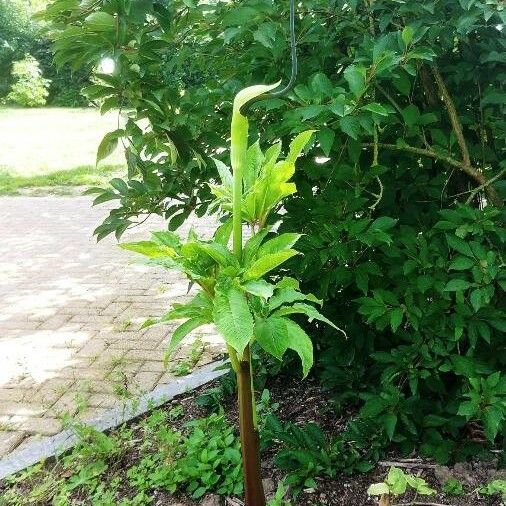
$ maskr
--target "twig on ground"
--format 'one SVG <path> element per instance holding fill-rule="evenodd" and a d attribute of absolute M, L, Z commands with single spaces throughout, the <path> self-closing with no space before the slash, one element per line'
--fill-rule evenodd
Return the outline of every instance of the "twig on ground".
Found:
<path fill-rule="evenodd" d="M 407 469 L 414 468 L 420 468 L 433 469 L 437 467 L 435 464 L 426 464 L 421 462 L 399 461 L 381 461 L 377 464 L 384 467 L 390 467 L 409 468 Z"/>

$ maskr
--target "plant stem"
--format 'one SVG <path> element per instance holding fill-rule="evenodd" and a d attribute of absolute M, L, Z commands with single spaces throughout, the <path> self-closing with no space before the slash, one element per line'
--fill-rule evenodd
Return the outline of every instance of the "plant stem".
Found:
<path fill-rule="evenodd" d="M 266 502 L 261 476 L 259 442 L 257 427 L 257 419 L 252 378 L 251 352 L 249 344 L 245 349 L 242 357 L 236 355 L 235 350 L 230 354 L 232 363 L 236 371 L 238 388 L 240 435 L 242 452 L 245 495 L 245 506 L 265 506 Z M 242 259 L 242 215 L 243 173 L 246 159 L 248 136 L 248 119 L 242 115 L 239 107 L 234 109 L 231 127 L 231 162 L 233 173 L 233 209 L 232 213 L 233 227 L 233 252 L 240 263 Z"/>
<path fill-rule="evenodd" d="M 251 362 L 250 347 L 248 346 L 244 353 L 243 359 L 239 364 L 239 371 L 237 375 L 238 383 L 239 409 L 240 435 L 243 458 L 243 467 L 245 491 L 245 506 L 265 506 L 266 502 L 261 477 L 258 431 L 254 424 L 254 412 L 251 367 Z"/>

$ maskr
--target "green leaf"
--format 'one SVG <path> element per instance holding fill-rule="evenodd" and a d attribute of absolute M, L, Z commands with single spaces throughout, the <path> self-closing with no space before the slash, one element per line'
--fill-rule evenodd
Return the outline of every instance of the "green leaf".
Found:
<path fill-rule="evenodd" d="M 446 285 L 444 289 L 444 291 L 458 291 L 465 290 L 470 287 L 472 286 L 472 284 L 465 280 L 459 279 L 451 279 Z"/>
<path fill-rule="evenodd" d="M 263 279 L 255 280 L 245 282 L 240 286 L 247 292 L 265 299 L 269 299 L 273 295 L 274 291 L 274 286 Z"/>
<path fill-rule="evenodd" d="M 114 152 L 118 145 L 118 139 L 125 135 L 125 130 L 119 129 L 112 132 L 108 132 L 103 138 L 99 145 L 97 151 L 96 162 L 97 166 L 99 162 L 109 156 Z"/>
<path fill-rule="evenodd" d="M 255 337 L 260 346 L 268 353 L 280 360 L 281 360 L 287 349 L 291 349 L 297 353 L 301 359 L 304 377 L 307 375 L 313 363 L 313 348 L 311 340 L 301 327 L 289 319 L 275 316 L 272 316 L 266 319 L 257 321 L 255 325 Z"/>
<path fill-rule="evenodd" d="M 496 405 L 490 405 L 485 408 L 483 415 L 485 433 L 490 442 L 494 441 L 497 435 L 502 423 L 504 419 L 504 415 L 503 411 L 500 406 Z"/>
<path fill-rule="evenodd" d="M 357 140 L 360 132 L 360 126 L 359 122 L 357 118 L 353 116 L 344 116 L 339 119 L 339 124 L 342 131 L 353 139 Z"/>
<path fill-rule="evenodd" d="M 392 441 L 397 423 L 398 417 L 393 413 L 386 413 L 382 418 L 383 424 L 385 428 L 386 433 L 390 441 Z"/>
<path fill-rule="evenodd" d="M 325 127 L 318 132 L 318 139 L 321 147 L 325 155 L 329 156 L 333 146 L 335 137 L 335 131 L 329 128 Z"/>
<path fill-rule="evenodd" d="M 85 26 L 89 29 L 93 31 L 99 32 L 106 31 L 114 31 L 116 28 L 116 21 L 115 17 L 103 11 L 93 12 L 93 13 L 86 17 L 85 22 Z"/>
<path fill-rule="evenodd" d="M 176 254 L 175 250 L 171 247 L 163 245 L 158 244 L 152 241 L 140 241 L 138 242 L 123 243 L 119 245 L 121 248 L 139 253 L 146 256 L 150 258 L 169 257 L 173 258 Z"/>
<path fill-rule="evenodd" d="M 222 161 L 212 158 L 215 164 L 219 174 L 221 182 L 224 186 L 228 188 L 232 188 L 233 181 L 232 174 L 229 167 L 225 165 Z"/>
<path fill-rule="evenodd" d="M 344 77 L 348 83 L 349 87 L 353 94 L 357 97 L 361 95 L 365 90 L 365 79 L 366 69 L 363 67 L 358 67 L 355 65 L 349 65 L 344 72 Z"/>
<path fill-rule="evenodd" d="M 308 144 L 315 130 L 308 130 L 299 134 L 294 138 L 290 144 L 288 156 L 286 158 L 286 162 L 289 164 L 294 164 L 297 159 L 302 151 Z"/>
<path fill-rule="evenodd" d="M 453 260 L 449 266 L 449 270 L 455 270 L 460 271 L 467 270 L 474 266 L 476 262 L 472 259 L 467 257 L 462 256 L 458 256 Z"/>
<path fill-rule="evenodd" d="M 282 307 L 271 314 L 274 316 L 283 316 L 291 314 L 303 314 L 307 316 L 311 320 L 315 319 L 323 322 L 327 324 L 337 330 L 341 332 L 347 337 L 345 332 L 324 316 L 312 306 L 308 304 L 302 303 L 296 303 L 291 306 Z"/>
<path fill-rule="evenodd" d="M 284 284 L 278 283 L 275 295 L 270 299 L 268 309 L 272 311 L 285 304 L 290 304 L 294 302 L 308 300 L 321 305 L 323 303 L 312 294 L 303 294 L 290 282 L 291 278 L 283 278 L 282 283 Z"/>
<path fill-rule="evenodd" d="M 409 26 L 404 27 L 404 28 L 401 33 L 401 36 L 405 46 L 408 47 L 412 40 L 413 40 L 414 30 L 411 26 L 407 25 Z"/>
<path fill-rule="evenodd" d="M 245 348 L 253 337 L 254 322 L 248 304 L 245 294 L 238 286 L 231 285 L 223 287 L 217 284 L 215 293 L 213 317 L 216 327 L 225 340 L 227 344 L 234 348 L 241 358 Z"/>
<path fill-rule="evenodd" d="M 391 467 L 388 474 L 386 482 L 389 485 L 391 493 L 395 495 L 401 495 L 405 493 L 407 486 L 407 482 L 405 473 L 400 469 L 393 467 Z"/>
<path fill-rule="evenodd" d="M 266 255 L 280 252 L 291 248 L 300 238 L 302 234 L 290 233 L 283 233 L 269 240 L 262 244 L 258 250 L 258 257 L 262 257 Z"/>
<path fill-rule="evenodd" d="M 393 332 L 396 332 L 401 324 L 403 319 L 404 313 L 403 309 L 399 307 L 391 311 L 390 316 L 390 324 Z"/>
<path fill-rule="evenodd" d="M 243 280 L 246 281 L 260 278 L 269 272 L 282 264 L 287 260 L 298 254 L 298 252 L 291 249 L 281 251 L 279 252 L 265 255 L 254 262 L 246 271 L 243 275 Z"/>
<path fill-rule="evenodd" d="M 474 256 L 468 243 L 462 239 L 454 235 L 450 235 L 446 235 L 446 236 L 449 247 L 454 250 L 466 256 L 474 259 Z"/>
<path fill-rule="evenodd" d="M 222 244 L 226 246 L 228 244 L 232 232 L 233 224 L 232 218 L 229 218 L 219 226 L 216 230 L 214 235 L 214 239 L 216 243 Z"/>
<path fill-rule="evenodd" d="M 264 160 L 264 156 L 260 148 L 259 142 L 258 141 L 248 148 L 246 156 L 246 161 L 243 175 L 244 191 L 248 191 L 254 184 L 256 180 L 259 176 L 262 164 Z"/>
<path fill-rule="evenodd" d="M 410 105 L 403 109 L 402 111 L 402 115 L 405 122 L 408 127 L 412 127 L 416 125 L 420 117 L 420 112 L 417 106 L 413 104 L 410 104 Z"/>
<path fill-rule="evenodd" d="M 191 318 L 180 325 L 173 333 L 171 337 L 166 351 L 164 355 L 164 363 L 166 364 L 170 358 L 171 354 L 187 335 L 195 329 L 209 322 L 200 318 Z"/>
<path fill-rule="evenodd" d="M 385 107 L 378 103 L 373 102 L 361 107 L 362 110 L 369 111 L 377 114 L 383 116 L 388 116 L 388 112 L 385 108 Z"/>
<path fill-rule="evenodd" d="M 386 483 L 382 482 L 383 483 L 378 483 L 370 485 L 367 491 L 368 496 L 369 495 L 388 495 L 390 492 L 389 486 Z"/>

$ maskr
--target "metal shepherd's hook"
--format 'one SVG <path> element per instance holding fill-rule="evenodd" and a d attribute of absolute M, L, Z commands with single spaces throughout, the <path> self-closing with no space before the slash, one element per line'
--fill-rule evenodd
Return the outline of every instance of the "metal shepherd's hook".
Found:
<path fill-rule="evenodd" d="M 295 26 L 295 0 L 290 0 L 289 30 L 290 34 L 291 62 L 291 74 L 290 79 L 286 86 L 280 90 L 264 94 L 249 102 L 241 109 L 242 114 L 246 114 L 250 106 L 256 102 L 267 99 L 276 98 L 280 97 L 286 94 L 294 87 L 297 77 L 298 69 L 297 48 Z"/>

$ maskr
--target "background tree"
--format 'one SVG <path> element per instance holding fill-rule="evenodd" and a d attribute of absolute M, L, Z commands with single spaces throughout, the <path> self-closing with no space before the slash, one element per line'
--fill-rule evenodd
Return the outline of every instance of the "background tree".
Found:
<path fill-rule="evenodd" d="M 53 64 L 53 56 L 49 39 L 43 32 L 43 24 L 34 20 L 32 16 L 46 6 L 48 0 L 0 0 L 0 97 L 5 97 L 14 83 L 12 76 L 12 67 L 14 62 L 22 60 L 26 54 L 30 54 L 39 62 L 43 77 L 51 82 L 48 99 L 49 105 L 72 106 L 87 105 L 86 99 L 81 95 L 80 90 L 89 83 L 88 77 L 89 71 L 73 72 L 67 68 L 58 71 Z"/>
<path fill-rule="evenodd" d="M 19 105 L 29 107 L 39 107 L 45 105 L 48 94 L 48 89 L 50 81 L 42 77 L 42 73 L 37 60 L 30 55 L 26 55 L 24 59 L 13 63 L 12 68 L 12 76 L 15 81 L 7 97 L 7 101 L 13 102 Z"/>
<path fill-rule="evenodd" d="M 504 296 L 506 282 L 503 257 L 504 233 L 505 70 L 504 7 L 501 1 L 456 0 L 391 2 L 387 0 L 306 0 L 299 6 L 298 29 L 299 73 L 297 86 L 287 98 L 258 102 L 252 115 L 259 130 L 249 132 L 253 141 L 260 132 L 266 143 L 281 139 L 285 148 L 293 134 L 308 129 L 318 130 L 316 147 L 301 160 L 296 180 L 299 193 L 285 203 L 289 213 L 282 228 L 306 233 L 299 246 L 306 256 L 290 266 L 303 285 L 325 299 L 329 317 L 344 324 L 350 339 L 343 345 L 332 331 L 321 329 L 312 333 L 320 351 L 320 375 L 325 385 L 335 389 L 337 402 L 351 400 L 360 406 L 362 417 L 408 451 L 415 444 L 442 461 L 476 451 L 475 442 L 494 441 L 504 428 L 506 380 L 502 373 L 506 362 Z M 91 4 L 54 0 L 45 13 L 52 24 L 57 63 L 75 68 L 95 66 L 105 55 L 115 60 L 115 74 L 97 76 L 101 81 L 85 90 L 90 98 L 103 100 L 102 111 L 118 108 L 129 113 L 125 128 L 109 133 L 99 147 L 98 159 L 105 157 L 120 139 L 127 144 L 128 175 L 105 189 L 95 189 L 97 203 L 115 199 L 119 204 L 96 232 L 99 239 L 114 231 L 118 236 L 146 212 L 164 216 L 174 230 L 192 213 L 205 214 L 212 196 L 207 183 L 218 175 L 210 158 L 224 156 L 233 93 L 246 85 L 289 77 L 287 30 L 288 3 L 259 0 L 210 4 L 190 0 L 130 2 L 126 0 L 101 0 Z M 468 435 L 469 445 L 454 442 Z"/>

